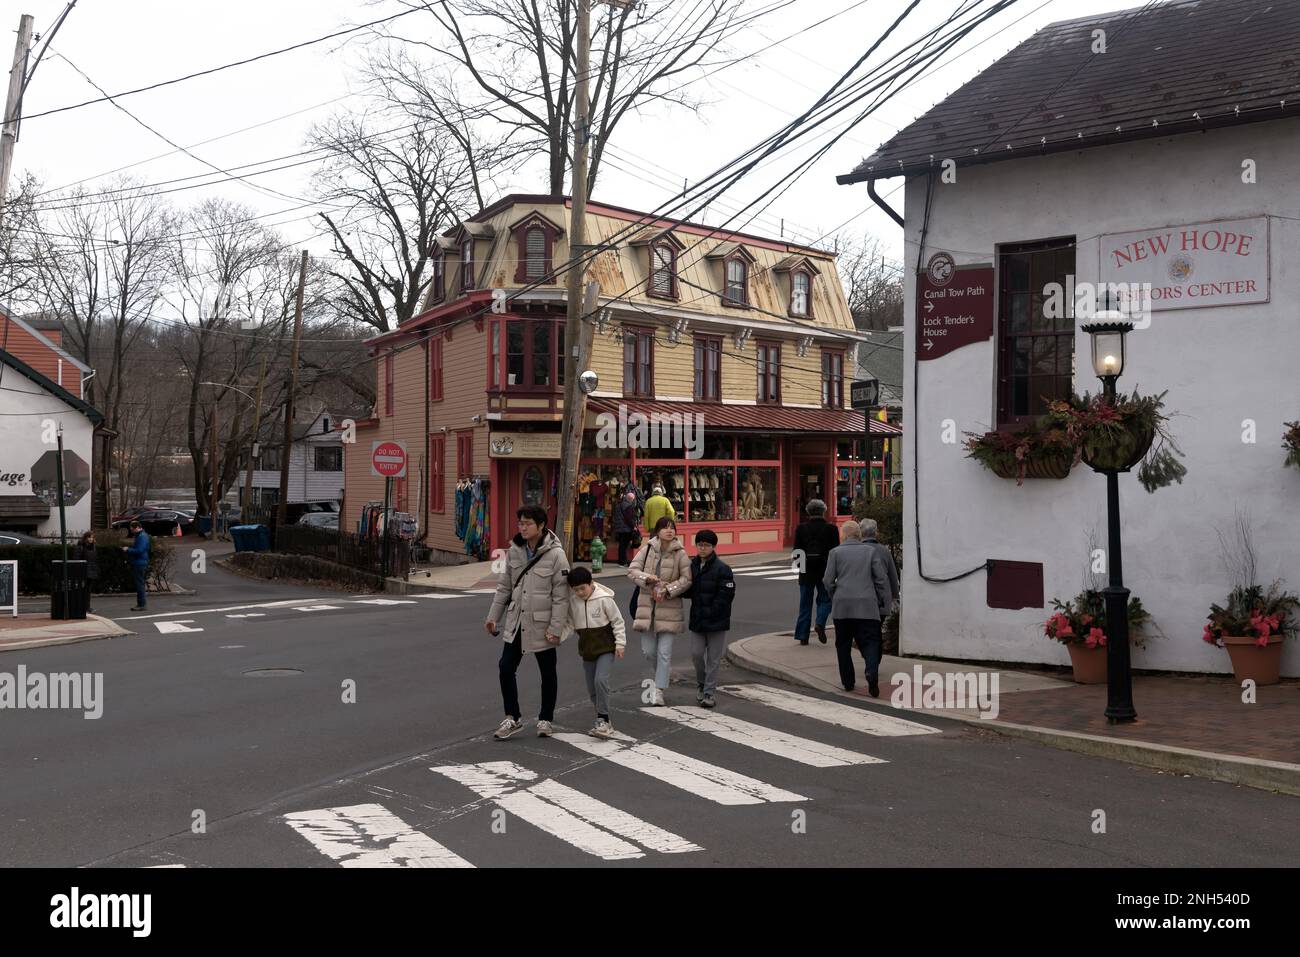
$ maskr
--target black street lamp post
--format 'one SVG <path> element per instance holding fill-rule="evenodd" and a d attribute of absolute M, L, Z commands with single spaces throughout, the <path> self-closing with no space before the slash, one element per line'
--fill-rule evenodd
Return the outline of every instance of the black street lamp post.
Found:
<path fill-rule="evenodd" d="M 1118 469 L 1094 469 L 1105 474 L 1107 482 L 1108 544 L 1107 563 L 1110 581 L 1103 592 L 1108 626 L 1107 655 L 1107 682 L 1108 698 L 1105 716 L 1110 724 L 1133 722 L 1137 719 L 1133 702 L 1128 616 L 1129 590 L 1123 586 Z M 1116 381 L 1123 371 L 1125 362 L 1126 334 L 1133 328 L 1132 322 L 1105 322 L 1084 325 L 1083 329 L 1091 336 L 1093 367 L 1103 384 L 1103 394 L 1107 404 L 1113 404 L 1116 396 Z"/>

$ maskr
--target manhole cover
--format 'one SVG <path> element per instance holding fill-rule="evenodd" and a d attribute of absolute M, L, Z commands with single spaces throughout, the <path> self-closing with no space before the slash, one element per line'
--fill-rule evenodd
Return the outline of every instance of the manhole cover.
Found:
<path fill-rule="evenodd" d="M 244 672 L 244 676 L 257 678 L 264 677 L 283 677 L 299 675 L 304 673 L 301 669 L 287 668 L 269 668 L 267 669 L 257 669 Z"/>

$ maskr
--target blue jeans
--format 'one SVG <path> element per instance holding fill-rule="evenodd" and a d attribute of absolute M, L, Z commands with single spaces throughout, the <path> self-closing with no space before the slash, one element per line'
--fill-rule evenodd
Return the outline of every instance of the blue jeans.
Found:
<path fill-rule="evenodd" d="M 813 583 L 799 585 L 800 599 L 799 611 L 795 627 L 795 640 L 808 641 L 811 624 L 813 595 L 815 587 L 817 602 L 816 623 L 824 627 L 830 616 L 832 608 L 831 598 L 823 582 L 819 580 Z"/>
<path fill-rule="evenodd" d="M 147 566 L 137 565 L 132 565 L 131 570 L 136 590 L 138 607 L 145 607 L 147 603 L 145 585 Z"/>
<path fill-rule="evenodd" d="M 654 666 L 654 678 L 657 688 L 662 691 L 669 687 L 672 649 L 674 632 L 643 632 L 642 637 L 642 649 L 644 658 Z"/>

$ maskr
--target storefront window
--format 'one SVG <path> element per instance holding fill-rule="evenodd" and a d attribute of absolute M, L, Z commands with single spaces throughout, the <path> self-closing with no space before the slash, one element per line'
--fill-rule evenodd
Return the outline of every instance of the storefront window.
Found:
<path fill-rule="evenodd" d="M 837 459 L 844 460 L 856 460 L 861 459 L 861 452 L 862 444 L 861 440 L 855 439 L 850 440 L 840 440 L 837 444 Z"/>
<path fill-rule="evenodd" d="M 689 493 L 687 506 L 689 522 L 696 523 L 730 521 L 734 520 L 733 488 L 735 469 L 729 466 L 702 466 L 690 468 L 688 477 Z"/>
<path fill-rule="evenodd" d="M 840 516 L 848 516 L 852 514 L 852 505 L 855 500 L 865 495 L 864 479 L 864 469 L 860 467 L 838 467 L 837 472 L 837 506 L 836 513 Z"/>
<path fill-rule="evenodd" d="M 598 437 L 602 434 L 600 430 L 586 430 L 584 434 L 581 455 L 581 459 L 627 459 L 630 451 L 624 446 L 619 446 L 617 442 L 617 435 L 612 436 L 615 440 L 611 447 L 602 447 L 597 444 Z"/>
<path fill-rule="evenodd" d="M 585 561 L 590 559 L 590 549 L 593 538 L 600 537 L 608 548 L 616 549 L 613 515 L 621 497 L 629 487 L 629 470 L 627 466 L 585 465 L 580 468 L 577 484 L 575 550 L 577 559 Z M 612 561 L 617 552 L 610 556 Z"/>
<path fill-rule="evenodd" d="M 775 519 L 778 515 L 779 487 L 779 470 L 774 467 L 741 467 L 738 472 L 739 484 L 738 519 L 743 520 Z"/>
<path fill-rule="evenodd" d="M 737 443 L 737 459 L 742 460 L 775 460 L 779 458 L 779 440 L 770 437 L 745 435 L 738 438 Z"/>
<path fill-rule="evenodd" d="M 507 385 L 520 385 L 524 383 L 525 342 L 524 335 L 525 331 L 522 322 L 508 322 L 507 327 Z"/>
<path fill-rule="evenodd" d="M 728 434 L 721 434 L 708 430 L 704 430 L 703 453 L 700 457 L 704 459 L 710 459 L 733 460 L 734 444 L 733 436 Z"/>
<path fill-rule="evenodd" d="M 653 487 L 657 485 L 663 486 L 666 496 L 673 506 L 679 522 L 684 521 L 685 495 L 686 488 L 685 469 L 680 466 L 637 466 L 636 480 L 647 499 L 651 496 Z"/>

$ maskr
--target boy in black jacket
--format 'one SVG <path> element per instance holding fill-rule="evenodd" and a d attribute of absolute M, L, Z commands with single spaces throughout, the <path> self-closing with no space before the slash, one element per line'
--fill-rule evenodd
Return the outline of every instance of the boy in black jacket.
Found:
<path fill-rule="evenodd" d="M 695 536 L 697 552 L 691 563 L 692 584 L 684 596 L 691 599 L 689 620 L 692 654 L 698 685 L 697 701 L 704 708 L 713 708 L 716 704 L 714 697 L 718 668 L 726 648 L 726 633 L 730 627 L 730 612 L 735 593 L 735 584 L 731 568 L 715 554 L 717 535 L 710 529 L 701 529 Z"/>

